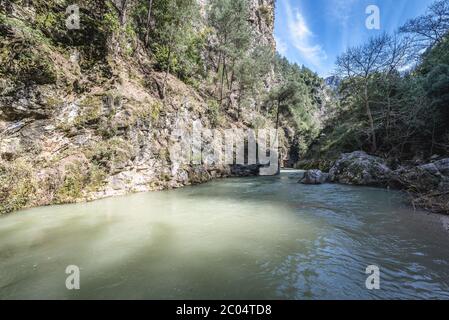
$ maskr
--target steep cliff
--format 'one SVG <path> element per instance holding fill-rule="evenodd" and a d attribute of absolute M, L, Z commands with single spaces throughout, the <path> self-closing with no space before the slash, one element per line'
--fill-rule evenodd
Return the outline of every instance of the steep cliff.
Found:
<path fill-rule="evenodd" d="M 113 49 L 113 37 L 107 35 L 107 7 L 87 1 L 79 2 L 86 26 L 74 36 L 64 26 L 68 1 L 7 1 L 1 3 L 0 32 L 2 47 L 0 51 L 0 214 L 14 211 L 25 207 L 90 200 L 126 193 L 173 188 L 236 174 L 229 165 L 215 164 L 185 164 L 175 167 L 170 158 L 170 148 L 173 143 L 175 129 L 191 132 L 193 122 L 200 123 L 203 127 L 221 130 L 232 128 L 248 128 L 258 118 L 269 124 L 269 120 L 255 110 L 247 110 L 238 122 L 227 112 L 218 112 L 200 85 L 188 85 L 174 76 L 153 69 L 152 57 L 139 47 L 139 39 L 133 38 L 126 45 L 136 45 L 133 55 L 126 55 Z M 273 49 L 274 0 L 255 1 L 251 2 L 251 21 L 255 31 L 254 41 L 269 44 Z M 166 79 L 166 96 L 161 98 L 161 85 Z M 95 20 L 97 12 L 103 19 Z M 211 141 L 204 141 L 207 146 Z"/>

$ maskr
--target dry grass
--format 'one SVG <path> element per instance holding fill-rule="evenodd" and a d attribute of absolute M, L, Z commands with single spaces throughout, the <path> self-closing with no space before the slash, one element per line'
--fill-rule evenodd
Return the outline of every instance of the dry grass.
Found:
<path fill-rule="evenodd" d="M 418 207 L 437 213 L 445 214 L 449 214 L 449 191 L 445 191 L 447 192 L 442 192 L 438 193 L 434 192 L 426 193 L 415 193 L 411 194 L 412 198 L 412 203 L 415 208 Z"/>

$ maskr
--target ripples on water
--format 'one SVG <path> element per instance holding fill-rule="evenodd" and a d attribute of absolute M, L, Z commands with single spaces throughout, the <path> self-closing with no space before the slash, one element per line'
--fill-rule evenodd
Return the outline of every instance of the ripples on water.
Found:
<path fill-rule="evenodd" d="M 299 172 L 290 170 L 279 177 L 228 179 L 178 190 L 140 194 L 82 204 L 37 208 L 0 218 L 0 299 L 22 298 L 91 299 L 113 298 L 137 299 L 141 298 L 176 299 L 183 298 L 226 299 L 335 299 L 406 298 L 449 298 L 449 259 L 448 236 L 435 216 L 414 212 L 404 205 L 401 193 L 387 190 L 336 185 L 306 186 L 297 183 Z M 365 288 L 365 270 L 368 265 L 378 265 L 381 269 L 381 290 L 371 292 Z M 81 270 L 81 291 L 68 291 L 65 287 L 65 267 L 76 264 Z"/>

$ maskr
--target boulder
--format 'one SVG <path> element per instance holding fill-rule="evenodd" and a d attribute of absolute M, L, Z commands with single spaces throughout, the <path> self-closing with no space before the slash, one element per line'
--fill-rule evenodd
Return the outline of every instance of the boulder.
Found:
<path fill-rule="evenodd" d="M 434 164 L 442 175 L 445 176 L 449 176 L 449 158 L 447 158 L 435 162 Z"/>
<path fill-rule="evenodd" d="M 39 87 L 31 85 L 27 86 L 27 87 L 18 89 L 15 91 L 4 95 L 0 95 L 0 118 L 9 121 L 19 121 L 26 118 L 39 119 L 48 119 L 56 109 L 57 99 L 52 96 L 53 92 L 44 86 Z"/>
<path fill-rule="evenodd" d="M 304 176 L 299 182 L 303 184 L 307 184 L 311 185 L 318 184 L 322 184 L 327 182 L 330 175 L 319 170 L 309 170 L 305 172 Z"/>
<path fill-rule="evenodd" d="M 232 165 L 231 168 L 231 176 L 241 177 L 258 176 L 259 174 L 261 165 L 240 165 L 236 164 L 238 165 Z"/>
<path fill-rule="evenodd" d="M 420 192 L 427 192 L 431 190 L 436 190 L 445 191 L 449 190 L 449 158 L 447 159 L 443 159 L 435 162 L 417 166 L 415 167 L 402 167 L 394 171 L 393 176 L 393 180 L 399 187 L 411 189 Z"/>
<path fill-rule="evenodd" d="M 369 155 L 361 151 L 345 154 L 343 153 L 330 170 L 329 175 L 330 182 L 354 185 L 379 186 L 388 186 L 392 177 L 392 171 L 381 158 Z"/>

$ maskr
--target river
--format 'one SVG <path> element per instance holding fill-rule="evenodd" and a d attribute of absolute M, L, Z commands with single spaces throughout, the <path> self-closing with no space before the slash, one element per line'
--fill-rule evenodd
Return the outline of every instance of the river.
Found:
<path fill-rule="evenodd" d="M 436 298 L 449 299 L 449 233 L 444 229 L 440 216 L 414 211 L 406 205 L 403 193 L 380 189 L 329 184 L 314 186 L 298 185 L 299 171 L 283 171 L 279 177 L 231 178 L 176 190 L 138 194 L 101 200 L 89 203 L 33 208 L 0 218 L 0 299 L 288 299 L 377 299 L 386 298 L 403 299 Z M 67 290 L 65 270 L 70 264 L 80 268 L 80 290 Z M 378 266 L 380 271 L 380 290 L 367 290 L 365 269 L 370 265 Z"/>

